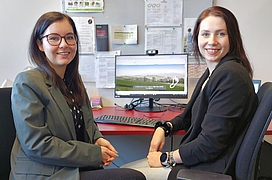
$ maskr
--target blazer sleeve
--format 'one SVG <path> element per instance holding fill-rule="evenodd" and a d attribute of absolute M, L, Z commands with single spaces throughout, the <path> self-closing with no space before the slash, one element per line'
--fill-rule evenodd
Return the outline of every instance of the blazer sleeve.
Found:
<path fill-rule="evenodd" d="M 39 73 L 31 71 L 32 72 L 22 72 L 16 76 L 12 90 L 12 96 L 11 98 L 13 115 L 18 139 L 23 152 L 29 159 L 33 161 L 50 165 L 72 167 L 87 167 L 85 166 L 99 167 L 101 162 L 101 148 L 93 144 L 82 142 L 75 140 L 75 133 L 72 116 L 67 104 L 60 91 L 48 85 L 39 71 Z M 94 123 L 91 121 L 88 125 L 89 131 L 93 131 L 90 134 L 100 137 L 101 135 Z M 56 96 L 52 96 L 53 93 Z"/>

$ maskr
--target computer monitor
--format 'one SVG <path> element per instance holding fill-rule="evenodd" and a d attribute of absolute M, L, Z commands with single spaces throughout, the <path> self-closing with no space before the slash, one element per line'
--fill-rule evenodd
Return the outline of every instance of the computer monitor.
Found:
<path fill-rule="evenodd" d="M 255 91 L 255 93 L 257 93 L 261 85 L 261 80 L 252 80 Z"/>
<path fill-rule="evenodd" d="M 166 54 L 148 55 L 145 54 L 141 55 L 119 55 L 115 56 L 115 90 L 114 94 L 115 98 L 149 98 L 149 104 L 144 106 L 145 105 L 139 105 L 134 108 L 136 110 L 146 112 L 152 112 L 165 111 L 166 109 L 160 106 L 156 106 L 153 104 L 153 100 L 159 98 L 188 98 L 188 54 Z"/>

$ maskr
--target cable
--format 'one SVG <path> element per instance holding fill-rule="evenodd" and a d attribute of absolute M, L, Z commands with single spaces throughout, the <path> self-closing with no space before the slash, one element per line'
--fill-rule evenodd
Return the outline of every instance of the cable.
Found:
<path fill-rule="evenodd" d="M 116 164 L 117 163 L 112 162 L 112 164 L 118 168 L 119 168 L 121 167 Z"/>
<path fill-rule="evenodd" d="M 137 106 L 133 104 L 135 101 L 130 102 L 132 103 L 126 104 L 123 106 L 121 106 L 116 103 L 114 103 L 115 106 L 120 108 L 124 110 L 132 110 Z"/>
<path fill-rule="evenodd" d="M 119 105 L 116 103 L 113 104 L 117 107 L 114 108 L 117 108 L 115 109 L 120 108 L 119 110 L 127 110 L 123 108 L 125 107 Z"/>
<path fill-rule="evenodd" d="M 135 107 L 139 106 L 148 107 L 149 105 L 149 100 L 142 98 L 136 99 L 135 101 L 134 97 L 130 102 L 129 104 L 125 104 L 124 106 L 121 106 L 116 103 L 114 103 L 115 106 L 121 108 L 123 110 L 134 110 Z M 178 103 L 174 101 L 171 98 L 170 100 L 176 104 L 162 104 L 157 101 L 160 101 L 160 98 L 155 98 L 153 102 L 154 106 L 161 107 L 168 107 L 167 110 L 175 112 L 183 112 L 184 108 L 185 108 L 186 104 Z"/>
<path fill-rule="evenodd" d="M 178 106 L 170 106 L 169 105 L 168 110 L 174 112 L 178 112 L 182 113 L 183 112 L 185 107 L 184 106 L 180 106 L 176 105 Z"/>
<path fill-rule="evenodd" d="M 170 151 L 173 151 L 173 136 L 170 136 Z"/>
<path fill-rule="evenodd" d="M 132 99 L 131 103 L 129 104 L 131 104 L 135 107 L 136 107 L 141 104 L 143 104 L 141 103 L 145 100 L 142 98 L 138 98 L 140 99 L 135 99 L 137 100 Z"/>
<path fill-rule="evenodd" d="M 162 112 L 162 114 L 157 116 L 151 115 L 153 116 L 149 116 L 145 114 L 143 114 L 143 117 L 146 118 L 153 119 L 158 118 L 162 118 L 164 116 L 164 112 Z"/>

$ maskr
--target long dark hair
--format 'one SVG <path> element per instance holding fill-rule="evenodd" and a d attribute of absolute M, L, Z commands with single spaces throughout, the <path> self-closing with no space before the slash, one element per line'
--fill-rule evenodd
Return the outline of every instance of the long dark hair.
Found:
<path fill-rule="evenodd" d="M 200 58 L 204 58 L 203 57 L 199 50 L 198 45 L 198 38 L 200 26 L 200 24 L 206 17 L 210 16 L 214 16 L 222 18 L 225 22 L 226 23 L 227 31 L 229 39 L 230 47 L 228 54 L 233 56 L 241 61 L 243 65 L 247 70 L 248 71 L 251 78 L 253 77 L 253 71 L 251 65 L 245 52 L 238 23 L 236 18 L 233 13 L 228 10 L 225 8 L 218 6 L 214 6 L 205 10 L 201 13 L 196 21 L 194 28 L 193 36 L 194 52 L 196 59 L 200 60 Z"/>
<path fill-rule="evenodd" d="M 45 53 L 40 50 L 36 42 L 41 39 L 46 29 L 52 24 L 57 21 L 60 21 L 65 19 L 69 22 L 73 29 L 74 34 L 78 36 L 78 33 L 74 22 L 68 15 L 58 12 L 47 12 L 40 17 L 36 23 L 32 32 L 29 45 L 29 50 L 30 62 L 42 71 L 44 71 L 47 79 L 51 79 L 53 83 L 53 86 L 59 88 L 68 103 L 72 105 L 72 97 L 70 91 L 74 92 L 73 93 L 73 98 L 75 101 L 76 105 L 82 105 L 85 100 L 85 89 L 78 70 L 79 62 L 79 41 L 77 41 L 77 48 L 75 56 L 73 60 L 67 66 L 66 71 L 64 76 L 65 82 L 60 78 L 52 67 L 51 67 L 46 59 Z"/>

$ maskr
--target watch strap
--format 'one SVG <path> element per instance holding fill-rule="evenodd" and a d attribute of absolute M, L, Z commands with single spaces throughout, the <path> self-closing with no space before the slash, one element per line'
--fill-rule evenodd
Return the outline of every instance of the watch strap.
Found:
<path fill-rule="evenodd" d="M 169 154 L 169 165 L 172 167 L 176 165 L 176 163 L 173 156 L 174 151 L 171 151 Z"/>
<path fill-rule="evenodd" d="M 159 122 L 156 123 L 154 128 L 155 130 L 159 127 L 161 127 L 165 132 L 165 137 L 169 136 L 170 134 L 171 136 L 172 131 L 172 127 L 170 123 L 168 121 L 164 122 L 163 123 L 159 121 Z"/>

